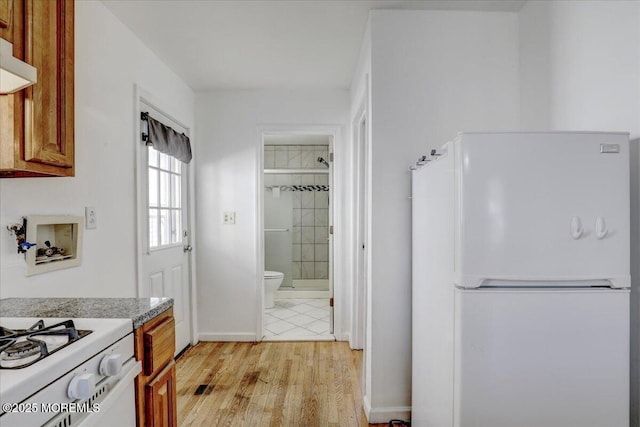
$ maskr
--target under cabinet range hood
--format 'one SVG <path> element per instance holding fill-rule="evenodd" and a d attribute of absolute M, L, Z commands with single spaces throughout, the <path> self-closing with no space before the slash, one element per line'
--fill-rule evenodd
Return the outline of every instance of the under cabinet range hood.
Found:
<path fill-rule="evenodd" d="M 10 94 L 37 83 L 37 69 L 29 64 L 13 56 L 13 44 L 1 38 L 0 39 L 0 94 Z"/>

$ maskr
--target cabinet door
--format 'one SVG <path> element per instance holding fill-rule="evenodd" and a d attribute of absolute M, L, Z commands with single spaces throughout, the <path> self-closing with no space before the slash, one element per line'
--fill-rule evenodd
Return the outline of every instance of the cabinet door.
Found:
<path fill-rule="evenodd" d="M 13 32 L 12 34 L 13 26 L 13 12 L 14 0 L 0 0 L 0 37 L 10 42 L 13 42 Z"/>
<path fill-rule="evenodd" d="M 146 410 L 146 425 L 150 427 L 177 427 L 176 390 L 175 361 L 171 361 L 158 375 L 155 379 L 145 386 Z"/>
<path fill-rule="evenodd" d="M 69 169 L 64 175 L 73 175 L 74 155 L 74 47 L 74 2 L 62 0 L 50 1 L 27 0 L 25 6 L 25 61 L 36 67 L 38 71 L 38 84 L 25 89 L 24 146 L 24 159 L 28 162 L 34 162 Z"/>

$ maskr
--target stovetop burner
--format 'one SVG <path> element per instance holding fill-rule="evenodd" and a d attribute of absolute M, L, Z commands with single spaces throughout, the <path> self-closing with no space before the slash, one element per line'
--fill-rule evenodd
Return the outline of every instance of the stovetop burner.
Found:
<path fill-rule="evenodd" d="M 72 320 L 61 322 L 47 327 L 42 319 L 29 328 L 22 330 L 12 330 L 0 326 L 0 369 L 16 369 L 26 367 L 44 358 L 91 333 L 93 331 L 83 330 L 77 330 Z"/>
<path fill-rule="evenodd" d="M 23 341 L 21 342 L 17 342 L 5 350 L 1 357 L 5 360 L 21 359 L 31 355 L 39 353 L 40 351 L 39 345 L 33 342 L 29 341 Z"/>

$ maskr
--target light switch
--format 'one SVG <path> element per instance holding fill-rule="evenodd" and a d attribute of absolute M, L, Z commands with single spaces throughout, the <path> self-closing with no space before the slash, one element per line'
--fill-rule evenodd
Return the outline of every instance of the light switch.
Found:
<path fill-rule="evenodd" d="M 229 225 L 230 224 L 235 224 L 235 212 L 224 212 L 223 215 L 223 224 Z"/>
<path fill-rule="evenodd" d="M 96 229 L 97 227 L 97 217 L 96 208 L 94 207 L 85 207 L 85 225 L 86 229 Z"/>

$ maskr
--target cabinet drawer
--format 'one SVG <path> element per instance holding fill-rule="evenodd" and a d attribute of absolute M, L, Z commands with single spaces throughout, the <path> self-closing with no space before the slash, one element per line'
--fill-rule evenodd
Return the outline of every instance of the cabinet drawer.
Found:
<path fill-rule="evenodd" d="M 170 318 L 145 332 L 143 336 L 144 350 L 143 366 L 144 374 L 149 376 L 161 368 L 168 362 L 173 359 L 175 351 L 175 322 L 173 317 Z"/>

